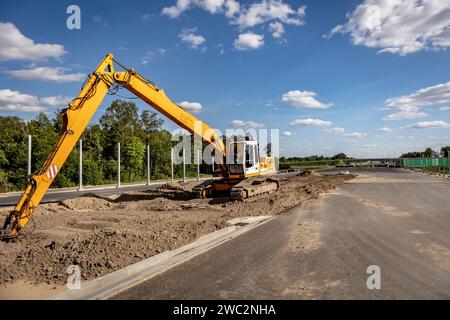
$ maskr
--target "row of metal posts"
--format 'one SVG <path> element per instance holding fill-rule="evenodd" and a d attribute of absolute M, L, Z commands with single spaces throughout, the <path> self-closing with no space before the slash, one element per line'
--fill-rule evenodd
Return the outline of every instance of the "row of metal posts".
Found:
<path fill-rule="evenodd" d="M 79 141 L 79 182 L 78 189 L 79 191 L 83 190 L 83 144 L 81 138 Z M 119 188 L 121 187 L 121 146 L 119 142 L 117 145 L 117 183 L 116 187 Z M 28 135 L 28 175 L 31 175 L 32 165 L 32 139 L 31 135 Z M 147 145 L 147 152 L 146 156 L 147 160 L 147 185 L 150 185 L 151 181 L 150 174 L 151 176 L 150 159 L 150 145 Z M 174 151 L 171 147 L 171 181 L 174 182 Z M 183 182 L 187 181 L 186 180 L 186 163 L 185 150 L 183 147 Z M 199 180 L 200 174 L 200 150 L 197 150 L 197 180 Z M 212 166 L 212 170 L 214 173 L 214 160 L 213 158 Z"/>

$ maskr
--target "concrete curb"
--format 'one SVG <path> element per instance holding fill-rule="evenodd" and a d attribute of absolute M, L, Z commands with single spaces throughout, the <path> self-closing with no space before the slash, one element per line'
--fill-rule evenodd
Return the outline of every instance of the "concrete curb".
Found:
<path fill-rule="evenodd" d="M 235 218 L 228 222 L 233 225 L 203 236 L 189 244 L 174 250 L 165 252 L 141 261 L 129 266 L 88 282 L 82 285 L 81 289 L 67 291 L 61 294 L 51 297 L 50 300 L 94 300 L 107 299 L 129 288 L 137 285 L 190 259 L 215 247 L 240 235 L 270 220 L 271 216 L 262 216 L 258 217 Z"/>

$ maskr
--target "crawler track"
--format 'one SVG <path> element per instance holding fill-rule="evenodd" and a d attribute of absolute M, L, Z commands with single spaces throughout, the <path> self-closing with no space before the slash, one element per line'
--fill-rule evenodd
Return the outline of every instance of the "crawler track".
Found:
<path fill-rule="evenodd" d="M 237 200 L 244 201 L 255 198 L 264 194 L 268 194 L 279 189 L 279 182 L 277 178 L 271 177 L 258 177 L 256 178 L 251 178 L 244 180 L 237 184 L 231 189 L 230 194 L 230 198 L 233 200 Z"/>

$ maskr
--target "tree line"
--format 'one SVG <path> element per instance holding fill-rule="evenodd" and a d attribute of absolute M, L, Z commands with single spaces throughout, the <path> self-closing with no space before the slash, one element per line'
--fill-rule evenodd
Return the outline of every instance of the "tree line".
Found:
<path fill-rule="evenodd" d="M 171 175 L 170 149 L 177 142 L 172 140 L 171 133 L 163 128 L 164 120 L 158 117 L 157 113 L 147 110 L 140 113 L 135 103 L 121 100 L 115 100 L 100 118 L 98 123 L 87 126 L 81 138 L 83 142 L 83 184 L 88 185 L 97 185 L 117 182 L 117 143 L 121 143 L 121 182 L 128 182 L 145 181 L 147 172 L 146 145 L 150 145 L 151 171 L 151 179 L 166 179 Z M 59 111 L 52 120 L 45 114 L 39 114 L 34 120 L 26 121 L 17 117 L 0 117 L 0 192 L 22 190 L 27 172 L 28 135 L 32 135 L 32 173 L 40 169 L 53 149 L 62 128 L 62 119 Z M 53 183 L 53 187 L 72 187 L 77 185 L 79 178 L 79 148 L 74 148 Z M 174 171 L 175 176 L 181 176 L 182 172 L 181 166 L 175 166 Z M 196 170 L 195 165 L 187 165 L 187 172 L 193 174 Z M 202 165 L 202 172 L 210 169 Z"/>
<path fill-rule="evenodd" d="M 440 153 L 437 152 L 428 147 L 423 151 L 417 151 L 405 153 L 401 155 L 401 158 L 436 158 L 441 157 L 448 158 L 450 149 L 450 146 L 444 146 L 440 148 Z"/>
<path fill-rule="evenodd" d="M 416 151 L 404 153 L 399 158 L 437 158 L 441 157 L 448 158 L 450 151 L 450 146 L 442 146 L 439 153 L 435 151 L 429 147 L 422 151 Z M 352 157 L 348 157 L 345 153 L 339 153 L 335 155 L 330 157 L 319 155 L 314 155 L 303 157 L 281 157 L 280 160 L 281 163 L 292 162 L 318 161 L 335 160 L 340 160 L 353 159 Z"/>
<path fill-rule="evenodd" d="M 314 155 L 303 157 L 293 156 L 295 157 L 280 157 L 280 162 L 295 162 L 316 161 L 337 160 L 353 159 L 349 157 L 344 153 L 339 153 L 335 155 L 330 157 L 321 155 Z"/>

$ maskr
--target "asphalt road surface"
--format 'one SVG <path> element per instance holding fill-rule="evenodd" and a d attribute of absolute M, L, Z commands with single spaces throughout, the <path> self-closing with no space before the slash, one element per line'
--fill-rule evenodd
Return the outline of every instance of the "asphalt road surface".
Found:
<path fill-rule="evenodd" d="M 450 180 L 410 172 L 400 169 L 351 169 L 345 169 L 357 173 L 359 177 L 335 191 L 295 208 L 248 232 L 226 243 L 192 259 L 118 295 L 114 299 L 450 299 Z M 368 277 L 367 268 L 373 265 L 379 266 L 381 289 L 368 289 L 367 284 Z"/>

